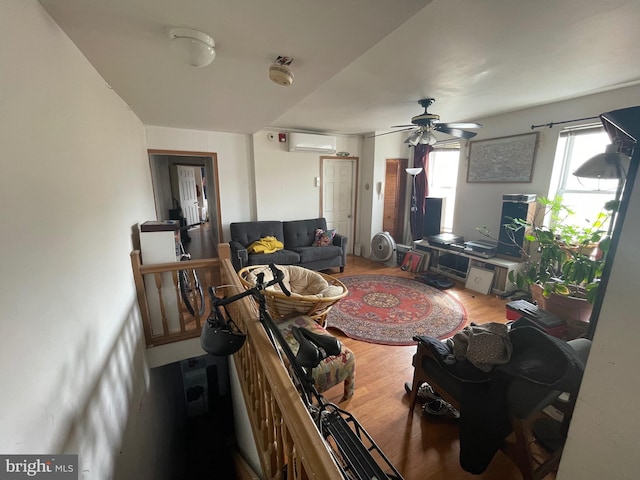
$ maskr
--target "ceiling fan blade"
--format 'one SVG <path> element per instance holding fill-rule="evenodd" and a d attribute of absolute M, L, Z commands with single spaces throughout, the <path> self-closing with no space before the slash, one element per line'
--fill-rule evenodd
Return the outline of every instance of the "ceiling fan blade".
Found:
<path fill-rule="evenodd" d="M 390 134 L 403 132 L 411 130 L 415 128 L 415 126 L 411 126 L 411 128 L 407 128 L 400 130 L 396 130 L 382 133 L 368 136 L 364 138 L 372 138 L 376 137 Z"/>
<path fill-rule="evenodd" d="M 483 125 L 473 122 L 453 122 L 449 123 L 443 122 L 435 122 L 436 125 L 439 125 L 450 128 L 465 129 L 481 128 L 482 126 Z"/>
<path fill-rule="evenodd" d="M 458 138 L 469 139 L 478 134 L 465 129 L 472 129 L 481 128 L 483 125 L 473 122 L 462 122 L 448 123 L 440 122 L 439 115 L 427 112 L 428 107 L 436 101 L 432 98 L 426 98 L 417 102 L 426 110 L 422 114 L 411 118 L 412 125 L 395 125 L 389 128 L 400 128 L 404 130 L 397 130 L 375 135 L 367 138 L 398 132 L 413 130 L 415 132 L 404 141 L 415 147 L 418 143 L 434 145 L 438 139 L 432 135 L 433 131 L 441 132 Z"/>
<path fill-rule="evenodd" d="M 464 130 L 457 128 L 451 128 L 443 124 L 439 124 L 434 126 L 434 130 L 447 134 L 460 138 L 469 139 L 477 135 L 477 132 L 472 132 Z"/>

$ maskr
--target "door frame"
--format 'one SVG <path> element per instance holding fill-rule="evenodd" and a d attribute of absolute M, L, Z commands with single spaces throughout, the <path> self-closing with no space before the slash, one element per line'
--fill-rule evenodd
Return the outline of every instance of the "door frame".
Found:
<path fill-rule="evenodd" d="M 385 159 L 385 179 L 384 184 L 388 186 L 390 184 L 387 169 L 390 162 L 394 162 L 397 164 L 396 173 L 396 201 L 394 205 L 394 210 L 393 215 L 395 219 L 394 227 L 401 226 L 399 233 L 396 228 L 391 233 L 397 243 L 404 243 L 407 226 L 406 217 L 407 183 L 406 172 L 405 170 L 408 166 L 408 158 L 398 157 Z M 384 224 L 384 218 L 386 202 L 386 196 L 383 194 L 383 226 Z M 401 223 L 399 226 L 397 222 Z"/>
<path fill-rule="evenodd" d="M 356 243 L 355 234 L 357 230 L 357 211 L 358 187 L 359 161 L 359 157 L 327 156 L 320 156 L 320 163 L 319 207 L 319 216 L 324 217 L 324 203 L 323 188 L 322 188 L 324 181 L 324 160 L 337 161 L 348 161 L 352 163 L 354 168 L 354 174 L 352 178 L 352 188 L 351 209 L 351 213 L 353 220 L 351 228 L 353 230 L 347 234 L 348 238 L 352 238 L 354 241 L 348 242 L 347 253 L 353 253 L 353 249 Z"/>
<path fill-rule="evenodd" d="M 216 249 L 222 238 L 222 217 L 220 197 L 219 176 L 217 153 L 213 152 L 185 151 L 176 150 L 148 149 L 149 165 L 151 175 L 156 215 L 157 219 L 164 219 L 167 215 L 158 211 L 157 196 L 158 188 L 153 168 L 154 156 L 181 157 L 179 163 L 183 165 L 194 166 L 204 166 L 208 189 L 207 194 L 208 204 L 207 206 L 210 222 L 212 226 L 211 230 L 212 240 Z M 203 157 L 204 161 L 196 161 L 191 157 Z"/>

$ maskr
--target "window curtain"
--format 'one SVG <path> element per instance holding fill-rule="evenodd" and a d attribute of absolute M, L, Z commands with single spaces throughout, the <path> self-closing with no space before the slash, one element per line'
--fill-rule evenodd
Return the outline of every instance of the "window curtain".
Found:
<path fill-rule="evenodd" d="M 422 172 L 415 177 L 415 192 L 411 192 L 415 196 L 417 210 L 410 212 L 410 228 L 413 241 L 422 239 L 423 225 L 425 210 L 425 197 L 428 196 L 429 154 L 433 149 L 432 145 L 422 144 L 415 145 L 414 156 L 414 161 L 413 166 L 417 168 L 423 168 Z"/>

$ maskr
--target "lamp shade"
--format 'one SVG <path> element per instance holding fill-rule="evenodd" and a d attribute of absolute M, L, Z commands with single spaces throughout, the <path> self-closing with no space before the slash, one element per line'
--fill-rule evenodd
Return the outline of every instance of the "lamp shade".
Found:
<path fill-rule="evenodd" d="M 423 144 L 434 145 L 438 141 L 436 137 L 430 132 L 422 129 L 418 129 L 411 134 L 404 142 L 409 144 L 411 146 L 415 146 L 418 144 Z"/>
<path fill-rule="evenodd" d="M 420 144 L 424 144 L 433 145 L 438 141 L 437 139 L 432 133 L 428 132 L 423 132 L 421 137 L 418 143 Z"/>
<path fill-rule="evenodd" d="M 609 179 L 626 179 L 630 163 L 630 158 L 622 153 L 617 152 L 617 147 L 613 144 L 609 144 L 606 148 L 604 153 L 598 154 L 584 162 L 573 174 L 578 177 L 586 178 Z"/>
<path fill-rule="evenodd" d="M 417 145 L 419 141 L 421 136 L 421 131 L 419 130 L 415 130 L 410 136 L 405 139 L 404 143 L 407 143 L 412 146 L 416 146 Z"/>
<path fill-rule="evenodd" d="M 169 36 L 171 43 L 171 48 L 181 59 L 185 63 L 197 67 L 204 67 L 210 65 L 215 58 L 216 54 L 214 41 L 209 35 L 192 29 L 184 28 L 171 28 L 169 31 Z"/>
<path fill-rule="evenodd" d="M 423 168 L 419 167 L 417 168 L 407 168 L 405 169 L 406 173 L 407 173 L 415 177 L 417 175 L 422 172 Z"/>

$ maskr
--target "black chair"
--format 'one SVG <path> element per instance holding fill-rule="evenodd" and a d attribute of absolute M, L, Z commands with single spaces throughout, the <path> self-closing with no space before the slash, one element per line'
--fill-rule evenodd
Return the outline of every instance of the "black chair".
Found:
<path fill-rule="evenodd" d="M 427 382 L 445 400 L 461 412 L 460 423 L 461 467 L 472 473 L 482 473 L 497 450 L 501 449 L 517 466 L 526 480 L 540 479 L 558 467 L 567 426 L 591 342 L 585 338 L 566 342 L 556 339 L 533 327 L 524 327 L 510 331 L 510 338 L 517 338 L 510 362 L 504 366 L 496 367 L 488 374 L 477 369 L 466 360 L 456 361 L 447 344 L 430 337 L 414 337 L 418 342 L 417 351 L 413 358 L 414 374 L 410 398 L 410 412 L 415 408 L 418 389 L 422 383 Z M 565 425 L 557 424 L 561 441 L 556 444 L 547 459 L 541 463 L 535 460 L 532 450 L 533 435 L 535 422 L 544 416 L 541 410 L 557 401 L 563 392 L 568 392 L 570 401 L 565 414 Z M 550 367 L 557 367 L 556 372 L 550 377 L 546 371 L 537 378 L 529 378 L 521 372 Z M 492 440 L 496 444 L 492 451 Z"/>

